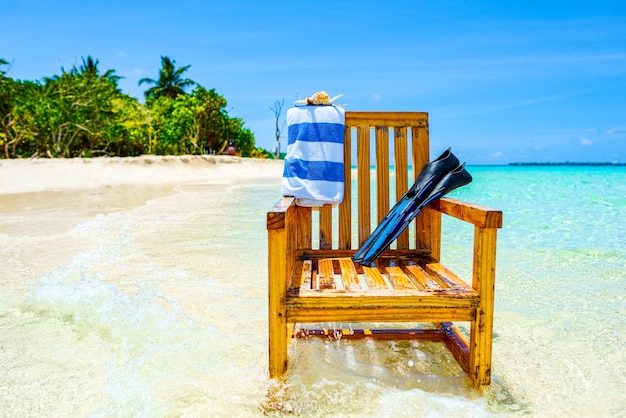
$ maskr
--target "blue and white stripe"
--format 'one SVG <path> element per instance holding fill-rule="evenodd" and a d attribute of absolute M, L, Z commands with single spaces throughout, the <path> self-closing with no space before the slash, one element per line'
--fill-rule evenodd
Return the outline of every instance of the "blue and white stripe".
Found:
<path fill-rule="evenodd" d="M 343 150 L 345 115 L 343 108 L 332 106 L 302 106 L 289 109 L 287 113 L 288 140 L 287 153 L 284 164 L 284 170 L 281 188 L 282 195 L 295 197 L 299 206 L 321 206 L 325 204 L 337 204 L 343 200 L 344 190 L 344 161 Z"/>

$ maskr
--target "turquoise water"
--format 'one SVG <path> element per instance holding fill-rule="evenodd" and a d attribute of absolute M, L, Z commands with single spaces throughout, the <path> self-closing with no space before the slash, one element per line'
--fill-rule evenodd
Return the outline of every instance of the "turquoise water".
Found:
<path fill-rule="evenodd" d="M 0 196 L 0 260 L 4 268 L 0 288 L 0 416 L 259 416 L 274 405 L 265 396 L 274 388 L 267 380 L 267 282 L 265 212 L 280 197 L 278 179 L 250 185 L 215 186 L 196 184 L 167 189 L 119 190 L 64 191 Z M 475 182 L 453 193 L 454 197 L 503 210 L 505 227 L 499 232 L 492 377 L 493 385 L 483 395 L 472 390 L 451 356 L 436 343 L 300 340 L 292 344 L 290 356 L 292 364 L 276 415 L 317 416 L 626 416 L 626 221 L 626 167 L 469 167 Z M 444 219 L 443 261 L 459 274 L 467 276 L 471 267 L 471 228 L 454 220 Z"/>
<path fill-rule="evenodd" d="M 528 409 L 539 414 L 553 415 L 557 412 L 548 404 L 564 397 L 569 405 L 562 408 L 563 413 L 584 416 L 623 416 L 626 412 L 626 397 L 622 389 L 626 381 L 626 326 L 623 320 L 626 314 L 626 167 L 476 167 L 471 170 L 476 180 L 465 192 L 469 199 L 502 209 L 505 215 L 504 227 L 499 235 L 498 282 L 496 288 L 495 350 L 496 374 L 528 402 Z"/>

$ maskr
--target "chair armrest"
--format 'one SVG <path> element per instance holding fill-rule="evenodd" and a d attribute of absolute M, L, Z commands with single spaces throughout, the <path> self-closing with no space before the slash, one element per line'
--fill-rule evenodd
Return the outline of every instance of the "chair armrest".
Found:
<path fill-rule="evenodd" d="M 448 215 L 469 223 L 481 228 L 502 228 L 502 211 L 493 209 L 478 205 L 469 203 L 454 199 L 447 198 L 443 198 L 431 203 L 430 207 L 435 210 Z"/>
<path fill-rule="evenodd" d="M 282 229 L 285 227 L 285 223 L 286 213 L 289 208 L 295 205 L 295 198 L 291 197 L 284 197 L 276 203 L 267 213 L 267 229 L 270 230 Z"/>

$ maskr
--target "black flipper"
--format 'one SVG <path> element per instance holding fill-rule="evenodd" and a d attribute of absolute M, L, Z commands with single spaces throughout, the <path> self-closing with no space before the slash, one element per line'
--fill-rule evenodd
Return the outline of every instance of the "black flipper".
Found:
<path fill-rule="evenodd" d="M 391 225 L 375 241 L 364 254 L 361 259 L 361 264 L 369 265 L 379 256 L 381 252 L 391 244 L 402 232 L 417 215 L 421 210 L 431 202 L 460 187 L 469 184 L 472 180 L 472 178 L 465 168 L 465 163 L 457 167 L 448 173 L 439 181 L 426 198 L 412 201 L 411 204 L 405 206 L 401 213 L 396 216 L 397 221 Z"/>
<path fill-rule="evenodd" d="M 391 244 L 418 214 L 421 210 L 431 202 L 444 196 L 444 195 L 457 188 L 470 183 L 473 179 L 462 164 L 454 170 L 450 172 L 442 179 L 425 199 L 421 199 L 419 202 L 415 201 L 410 205 L 406 206 L 404 210 L 395 218 L 399 220 L 391 226 L 381 235 L 363 256 L 361 263 L 367 265 L 371 264 L 380 254 L 386 248 Z"/>
<path fill-rule="evenodd" d="M 366 254 L 371 251 L 373 246 L 378 247 L 381 239 L 388 235 L 388 229 L 402 222 L 403 215 L 407 212 L 409 206 L 413 206 L 419 203 L 423 199 L 428 197 L 436 186 L 442 179 L 446 175 L 452 170 L 459 166 L 459 160 L 452 153 L 450 147 L 436 159 L 425 165 L 414 184 L 407 192 L 394 206 L 383 219 L 370 236 L 353 256 L 352 260 L 356 262 L 361 262 Z"/>

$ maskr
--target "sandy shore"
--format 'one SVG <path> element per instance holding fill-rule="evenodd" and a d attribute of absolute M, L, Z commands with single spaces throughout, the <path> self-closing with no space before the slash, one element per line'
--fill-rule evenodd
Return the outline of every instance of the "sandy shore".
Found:
<path fill-rule="evenodd" d="M 107 186 L 139 186 L 143 185 L 164 186 L 193 183 L 206 184 L 230 184 L 255 180 L 279 180 L 282 174 L 282 161 L 253 159 L 224 156 L 151 156 L 79 159 L 24 159 L 0 160 L 0 194 L 10 194 L 62 190 L 89 189 Z"/>

